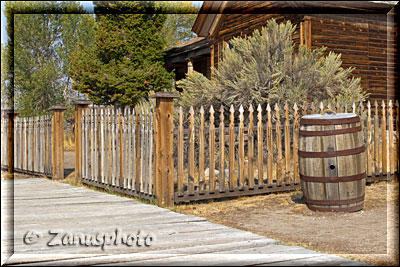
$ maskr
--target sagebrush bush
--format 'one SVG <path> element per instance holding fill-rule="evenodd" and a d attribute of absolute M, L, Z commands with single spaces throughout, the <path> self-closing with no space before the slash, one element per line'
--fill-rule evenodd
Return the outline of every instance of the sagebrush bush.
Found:
<path fill-rule="evenodd" d="M 250 104 L 254 106 L 261 104 L 264 108 L 268 103 L 273 107 L 277 102 L 282 108 L 286 101 L 291 108 L 296 103 L 301 104 L 308 99 L 317 103 L 321 101 L 325 102 L 346 101 L 347 103 L 363 101 L 368 95 L 362 89 L 360 85 L 360 78 L 354 78 L 351 74 L 354 68 L 342 68 L 341 55 L 333 52 L 325 53 L 326 48 L 309 49 L 301 44 L 296 54 L 292 37 L 296 27 L 289 22 L 279 24 L 273 19 L 268 21 L 266 26 L 259 30 L 255 30 L 252 35 L 245 38 L 234 38 L 229 41 L 231 48 L 223 49 L 223 60 L 219 64 L 217 69 L 213 68 L 214 76 L 212 80 L 207 79 L 204 75 L 195 71 L 191 74 L 187 74 L 186 78 L 177 82 L 177 87 L 184 89 L 178 102 L 187 112 L 192 105 L 197 112 L 202 104 L 207 112 L 211 104 L 218 109 L 221 104 L 228 108 L 232 104 L 236 109 L 242 104 L 246 110 Z"/>

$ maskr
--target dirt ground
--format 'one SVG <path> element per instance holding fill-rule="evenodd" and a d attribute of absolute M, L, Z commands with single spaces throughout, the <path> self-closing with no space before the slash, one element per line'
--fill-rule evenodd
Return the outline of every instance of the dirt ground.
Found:
<path fill-rule="evenodd" d="M 365 205 L 362 211 L 350 213 L 315 212 L 308 209 L 303 200 L 301 191 L 246 197 L 231 199 L 209 201 L 200 203 L 176 205 L 173 210 L 177 212 L 203 217 L 212 222 L 251 232 L 285 242 L 288 245 L 296 245 L 322 252 L 329 253 L 375 265 L 384 265 L 399 266 L 399 219 L 398 215 L 399 203 L 399 182 L 397 178 L 393 183 L 382 182 L 366 186 Z M 80 186 L 74 182 L 74 151 L 65 151 L 65 182 Z M 26 175 L 16 174 L 14 179 L 27 178 Z M 6 175 L 2 172 L 2 179 L 7 179 Z"/>
<path fill-rule="evenodd" d="M 68 176 L 74 171 L 75 167 L 75 152 L 73 151 L 65 151 L 64 154 L 64 176 L 66 177 Z"/>
<path fill-rule="evenodd" d="M 316 212 L 309 210 L 302 200 L 302 192 L 283 193 L 249 197 L 220 201 L 212 201 L 205 203 L 179 205 L 174 208 L 178 212 L 195 215 L 206 218 L 210 221 L 276 239 L 284 242 L 289 245 L 297 245 L 323 252 L 331 253 L 352 259 L 377 265 L 398 265 L 398 207 L 398 182 L 387 183 L 381 182 L 366 187 L 365 207 L 362 211 L 351 213 L 338 212 L 334 213 L 328 212 Z"/>

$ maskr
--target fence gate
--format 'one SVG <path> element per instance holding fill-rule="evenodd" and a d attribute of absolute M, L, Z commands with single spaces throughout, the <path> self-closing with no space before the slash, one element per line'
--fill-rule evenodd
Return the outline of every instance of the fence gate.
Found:
<path fill-rule="evenodd" d="M 135 108 L 94 107 L 88 108 L 83 110 L 81 120 L 81 134 L 76 136 L 81 139 L 81 154 L 80 158 L 81 170 L 82 183 L 102 188 L 108 188 L 118 192 L 147 199 L 154 199 L 153 162 L 154 162 L 153 141 L 153 108 L 149 105 L 144 104 Z"/>
<path fill-rule="evenodd" d="M 63 161 L 64 157 L 63 128 L 63 112 L 66 108 L 57 106 L 52 108 L 53 114 L 40 116 L 28 117 L 14 117 L 17 113 L 2 114 L 1 125 L 1 168 L 8 168 L 11 160 L 12 169 L 11 172 L 14 171 L 27 174 L 42 175 L 56 179 L 60 179 L 64 178 L 64 170 Z M 13 148 L 12 159 L 9 158 L 9 146 L 11 142 Z M 13 129 L 13 138 L 9 139 L 10 129 Z M 14 121 L 9 123 L 10 119 Z"/>
<path fill-rule="evenodd" d="M 16 171 L 31 174 L 42 174 L 51 178 L 53 169 L 52 168 L 52 115 L 46 115 L 44 116 L 19 118 L 18 116 L 15 120 L 14 135 L 14 156 L 15 154 L 14 166 Z"/>

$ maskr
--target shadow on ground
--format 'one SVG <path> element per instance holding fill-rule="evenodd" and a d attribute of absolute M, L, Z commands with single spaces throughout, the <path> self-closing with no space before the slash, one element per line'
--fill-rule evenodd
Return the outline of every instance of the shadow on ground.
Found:
<path fill-rule="evenodd" d="M 304 195 L 301 193 L 296 193 L 298 194 L 294 194 L 290 196 L 292 201 L 297 204 L 305 204 Z"/>
<path fill-rule="evenodd" d="M 69 176 L 72 172 L 74 172 L 75 169 L 73 168 L 64 168 L 64 178 Z"/>

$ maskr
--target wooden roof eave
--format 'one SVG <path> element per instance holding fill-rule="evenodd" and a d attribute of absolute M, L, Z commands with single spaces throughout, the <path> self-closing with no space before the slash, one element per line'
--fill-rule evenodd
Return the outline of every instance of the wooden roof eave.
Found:
<path fill-rule="evenodd" d="M 174 48 L 167 51 L 165 57 L 164 55 L 165 64 L 167 65 L 174 64 L 179 62 L 184 61 L 188 58 L 192 58 L 196 57 L 203 56 L 210 54 L 210 52 L 209 39 L 204 39 L 200 41 L 187 46 Z"/>
<path fill-rule="evenodd" d="M 207 16 L 210 11 L 211 7 L 217 3 L 217 1 L 204 1 L 201 7 L 194 23 L 191 30 L 197 34 L 197 36 L 203 36 L 204 38 L 204 35 L 200 35 L 200 32 L 207 18 Z"/>
<path fill-rule="evenodd" d="M 169 65 L 186 62 L 186 60 L 187 58 L 192 59 L 198 57 L 202 57 L 206 56 L 210 54 L 210 49 L 209 47 L 205 47 L 194 51 L 187 51 L 189 52 L 179 54 L 172 57 L 164 57 L 164 59 L 165 65 Z"/>
<path fill-rule="evenodd" d="M 176 47 L 166 51 L 166 55 L 169 57 L 172 57 L 177 56 L 181 54 L 187 53 L 193 51 L 199 50 L 208 47 L 209 49 L 209 39 L 204 39 L 200 41 L 187 46 L 181 47 Z"/>
<path fill-rule="evenodd" d="M 229 1 L 205 1 L 202 6 L 191 30 L 201 37 L 209 37 L 213 35 L 218 25 L 221 25 L 221 21 L 223 17 L 222 13 L 228 2 Z"/>

